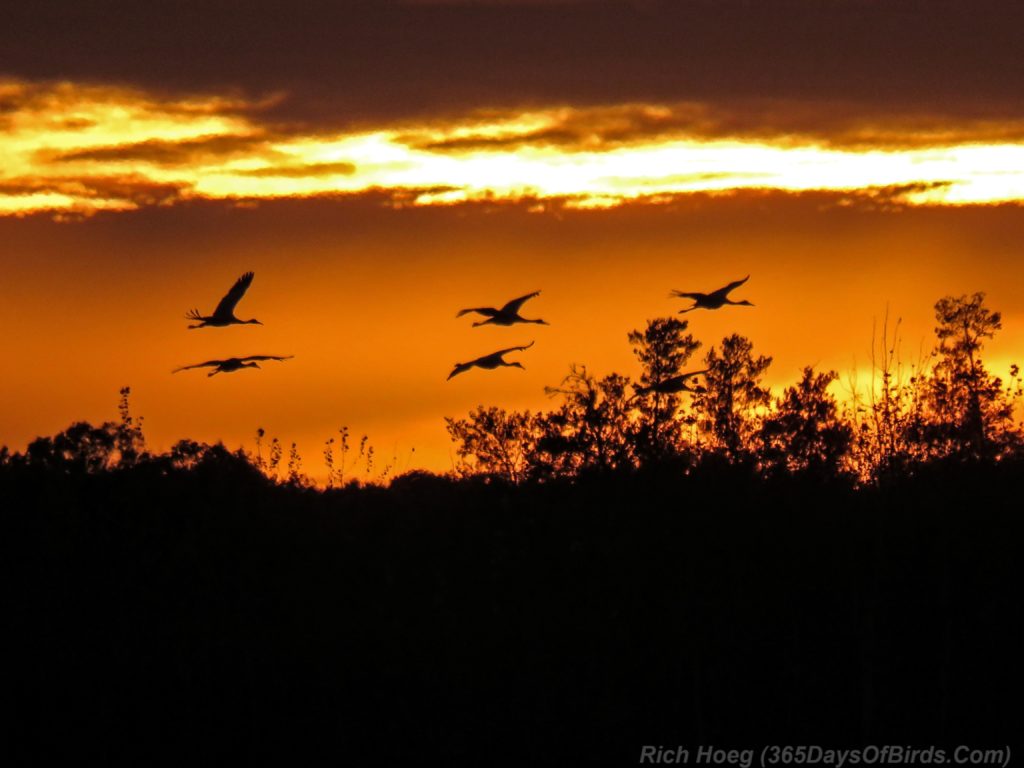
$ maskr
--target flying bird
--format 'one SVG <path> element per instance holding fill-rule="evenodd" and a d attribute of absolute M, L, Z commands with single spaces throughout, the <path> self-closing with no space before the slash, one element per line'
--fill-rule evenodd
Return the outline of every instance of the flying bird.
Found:
<path fill-rule="evenodd" d="M 246 368 L 261 368 L 256 361 L 274 360 L 279 361 L 290 359 L 295 356 L 252 355 L 239 358 L 235 357 L 222 360 L 211 360 L 196 364 L 175 368 L 172 373 L 196 368 L 211 367 L 215 369 L 207 375 L 212 377 L 218 373 L 230 373 Z"/>
<path fill-rule="evenodd" d="M 211 315 L 207 316 L 202 315 L 197 308 L 185 314 L 187 319 L 199 321 L 197 325 L 189 325 L 188 329 L 193 329 L 205 327 L 223 327 L 234 324 L 263 324 L 257 319 L 241 320 L 234 315 L 235 307 L 245 294 L 254 279 L 254 272 L 247 272 L 238 279 L 229 291 L 221 300 Z"/>
<path fill-rule="evenodd" d="M 636 387 L 637 394 L 646 394 L 651 392 L 655 392 L 663 394 L 673 394 L 681 392 L 701 393 L 707 390 L 701 385 L 690 386 L 688 382 L 693 378 L 705 374 L 707 369 L 703 370 L 690 372 L 668 378 L 645 387 L 640 386 Z"/>
<path fill-rule="evenodd" d="M 711 293 L 687 292 L 675 290 L 671 291 L 670 297 L 690 298 L 694 301 L 693 306 L 679 311 L 679 313 L 685 313 L 699 308 L 708 309 L 718 309 L 727 304 L 734 305 L 755 306 L 747 300 L 735 301 L 728 299 L 729 293 L 746 282 L 750 276 L 733 282 Z"/>
<path fill-rule="evenodd" d="M 515 351 L 523 351 L 534 345 L 532 340 L 529 345 L 508 348 L 486 355 L 465 363 L 456 363 L 452 372 L 448 375 L 447 380 L 448 380 L 475 367 L 491 370 L 501 367 L 517 367 L 525 370 L 525 368 L 520 362 L 507 362 L 502 358 L 506 354 Z"/>
<path fill-rule="evenodd" d="M 499 309 L 491 307 L 465 308 L 459 311 L 455 317 L 460 317 L 468 313 L 476 313 L 484 316 L 489 319 L 472 323 L 474 327 L 487 324 L 510 326 L 517 323 L 531 323 L 549 325 L 546 321 L 539 319 L 527 319 L 520 316 L 519 311 L 523 304 L 530 299 L 539 295 L 541 291 L 536 291 L 510 301 Z"/>

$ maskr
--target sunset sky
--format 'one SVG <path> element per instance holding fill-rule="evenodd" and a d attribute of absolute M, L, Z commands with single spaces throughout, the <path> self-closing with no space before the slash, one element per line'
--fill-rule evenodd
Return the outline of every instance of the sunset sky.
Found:
<path fill-rule="evenodd" d="M 0 442 L 18 449 L 77 420 L 113 419 L 119 388 L 128 384 L 152 448 L 165 449 L 181 437 L 252 447 L 256 428 L 298 445 L 310 474 L 320 474 L 322 445 L 343 424 L 375 445 L 378 467 L 449 469 L 453 454 L 442 420 L 483 404 L 531 410 L 554 405 L 543 393 L 577 363 L 596 373 L 638 373 L 625 335 L 687 305 L 669 290 L 708 291 L 750 274 L 735 295 L 756 305 L 684 315 L 705 349 L 737 330 L 774 359 L 768 378 L 778 388 L 794 381 L 803 365 L 868 373 L 873 325 L 901 317 L 902 359 L 913 364 L 932 347 L 933 303 L 943 295 L 985 291 L 1005 324 L 987 356 L 997 374 L 1024 357 L 1024 9 L 1017 1 L 801 0 L 381 0 L 374 2 L 181 2 L 158 6 L 109 0 L 77 4 L 43 0 L 4 7 L 0 48 Z M 239 274 L 257 275 L 236 313 L 265 325 L 187 331 L 186 310 L 211 311 Z M 543 292 L 521 310 L 552 325 L 474 328 L 459 308 L 496 305 L 535 289 Z M 214 378 L 176 366 L 246 354 L 295 355 L 292 360 Z M 473 370 L 446 382 L 452 364 L 534 340 L 536 346 L 514 355 L 527 369 Z"/>

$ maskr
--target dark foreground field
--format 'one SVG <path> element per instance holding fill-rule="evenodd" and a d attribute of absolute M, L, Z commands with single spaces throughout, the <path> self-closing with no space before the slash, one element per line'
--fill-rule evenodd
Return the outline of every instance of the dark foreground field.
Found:
<path fill-rule="evenodd" d="M 757 747 L 765 744 L 994 746 L 1013 741 L 1024 719 L 1021 688 L 1020 570 L 1024 468 L 1011 462 L 985 467 L 937 467 L 881 489 L 853 490 L 783 479 L 769 483 L 728 465 L 684 476 L 671 468 L 518 487 L 411 474 L 390 487 L 322 492 L 271 484 L 235 455 L 212 451 L 188 469 L 151 462 L 123 470 L 85 473 L 9 467 L 0 475 L 6 635 L 16 641 L 5 657 L 7 693 L 17 706 L 11 725 L 20 765 L 72 758 L 68 764 L 250 764 L 276 758 L 297 765 L 315 753 L 335 765 L 407 764 L 636 765 L 643 745 Z"/>

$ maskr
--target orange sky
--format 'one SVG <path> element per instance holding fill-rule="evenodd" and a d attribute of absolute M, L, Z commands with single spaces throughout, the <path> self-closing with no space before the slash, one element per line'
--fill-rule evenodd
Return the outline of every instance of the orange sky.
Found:
<path fill-rule="evenodd" d="M 873 322 L 901 315 L 906 362 L 931 348 L 932 305 L 940 296 L 984 290 L 1005 324 L 988 355 L 1000 375 L 1024 348 L 1019 242 L 1024 220 L 1024 88 L 1018 4 L 982 0 L 966 15 L 962 5 L 858 0 L 805 3 L 709 3 L 438 0 L 345 5 L 314 2 L 283 15 L 271 0 L 253 1 L 244 19 L 215 1 L 199 16 L 109 1 L 71 14 L 15 10 L 0 37 L 0 388 L 0 442 L 17 449 L 76 420 L 114 419 L 118 387 L 129 385 L 152 447 L 162 450 L 181 437 L 251 446 L 257 427 L 299 446 L 310 474 L 322 475 L 321 446 L 342 425 L 371 438 L 380 467 L 450 469 L 453 455 L 442 421 L 481 404 L 536 409 L 554 405 L 543 394 L 576 362 L 597 373 L 637 373 L 625 334 L 683 306 L 668 290 L 709 290 L 751 273 L 738 296 L 757 306 L 686 315 L 705 348 L 737 330 L 775 358 L 768 377 L 777 388 L 794 380 L 801 366 L 867 371 Z M 257 277 L 237 311 L 266 325 L 187 331 L 183 313 L 194 306 L 209 312 L 237 276 L 252 269 Z M 495 305 L 539 288 L 522 313 L 551 321 L 550 327 L 477 328 L 454 313 L 463 306 Z M 294 354 L 294 360 L 213 378 L 172 367 L 243 354 Z M 537 345 L 515 356 L 527 369 L 475 370 L 446 382 L 453 363 L 533 340 Z M 122 19 L 123 30 L 111 38 L 110 14 Z"/>
<path fill-rule="evenodd" d="M 906 209 L 895 213 L 837 205 L 829 197 L 752 194 L 723 198 L 690 198 L 668 205 L 538 214 L 519 204 L 393 209 L 376 199 L 279 201 L 245 209 L 204 202 L 57 224 L 42 216 L 2 219 L 2 360 L 0 438 L 15 448 L 78 419 L 112 419 L 118 387 L 128 384 L 152 445 L 163 449 L 179 437 L 249 445 L 257 427 L 300 446 L 309 470 L 319 472 L 321 443 L 342 425 L 369 435 L 381 461 L 448 469 L 451 455 L 442 417 L 462 415 L 479 403 L 534 409 L 550 406 L 542 388 L 557 383 L 574 361 L 596 372 L 636 372 L 625 334 L 653 317 L 672 313 L 683 304 L 667 297 L 669 289 L 709 288 L 750 273 L 742 294 L 758 306 L 688 314 L 695 335 L 709 345 L 733 330 L 750 336 L 759 350 L 776 358 L 769 375 L 774 384 L 790 383 L 804 364 L 848 370 L 868 363 L 872 326 L 887 310 L 904 318 L 905 360 L 913 362 L 922 343 L 929 349 L 933 301 L 944 294 L 986 289 L 992 306 L 1004 312 L 1004 330 L 990 351 L 994 361 L 1016 359 L 1024 340 L 1017 239 L 1022 213 L 1018 206 Z M 257 272 L 238 315 L 260 318 L 266 325 L 189 331 L 182 312 L 195 305 L 208 310 L 241 271 Z M 550 320 L 551 327 L 471 328 L 470 318 L 453 317 L 461 306 L 498 303 L 536 288 L 543 291 L 523 312 Z M 197 370 L 170 375 L 175 366 L 236 354 L 295 354 L 294 360 L 210 379 Z M 537 346 L 518 355 L 528 370 L 471 371 L 446 383 L 452 363 L 534 339 Z"/>

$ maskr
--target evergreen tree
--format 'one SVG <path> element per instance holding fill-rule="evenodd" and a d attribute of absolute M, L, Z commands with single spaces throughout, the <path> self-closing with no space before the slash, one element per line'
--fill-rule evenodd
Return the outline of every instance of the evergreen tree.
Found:
<path fill-rule="evenodd" d="M 761 383 L 772 357 L 753 354 L 752 341 L 740 335 L 734 334 L 723 339 L 720 349 L 712 348 L 705 358 L 705 391 L 694 394 L 694 407 L 703 431 L 710 436 L 715 446 L 734 459 L 748 454 L 756 427 L 757 410 L 770 404 L 770 391 Z"/>
<path fill-rule="evenodd" d="M 980 356 L 985 341 L 992 338 L 1002 326 L 1000 313 L 989 310 L 984 304 L 984 293 L 978 292 L 970 296 L 944 297 L 935 304 L 937 346 L 933 355 L 937 358 L 929 384 L 930 418 L 924 435 L 934 455 L 955 455 L 978 458 L 996 456 L 1014 436 L 1012 426 L 1013 404 L 1003 391 L 1002 381 L 988 372 Z"/>
<path fill-rule="evenodd" d="M 635 330 L 627 335 L 635 356 L 642 366 L 639 384 L 636 388 L 636 406 L 639 417 L 636 439 L 638 455 L 641 460 L 662 458 L 682 452 L 685 447 L 682 431 L 683 422 L 676 417 L 681 404 L 681 394 L 659 391 L 658 385 L 680 374 L 694 353 L 702 346 L 687 330 L 688 322 L 671 317 L 651 319 L 643 331 Z"/>

